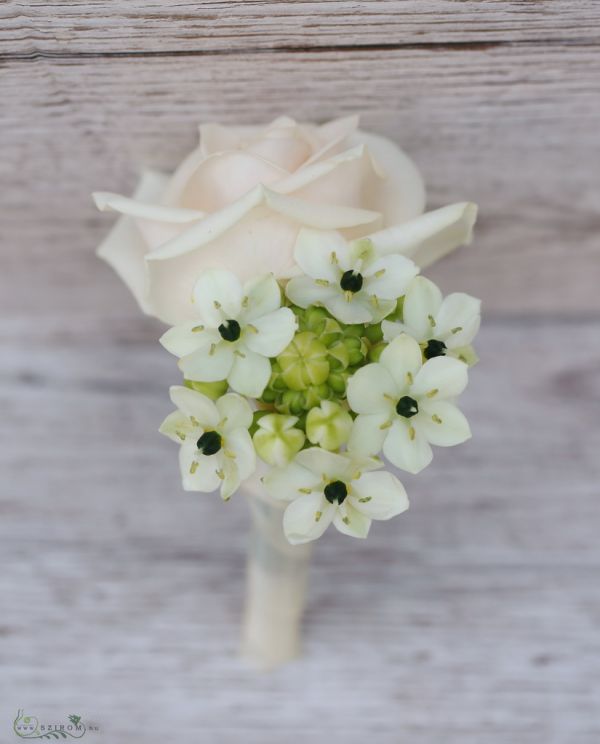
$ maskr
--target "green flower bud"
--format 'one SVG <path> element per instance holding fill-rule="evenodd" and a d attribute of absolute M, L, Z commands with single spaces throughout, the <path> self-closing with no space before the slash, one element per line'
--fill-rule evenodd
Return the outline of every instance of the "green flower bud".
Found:
<path fill-rule="evenodd" d="M 324 449 L 331 450 L 336 450 L 348 441 L 352 427 L 352 418 L 347 410 L 335 402 L 324 400 L 319 407 L 312 408 L 308 413 L 306 420 L 306 434 L 311 443 L 318 445 Z"/>
<path fill-rule="evenodd" d="M 381 323 L 379 323 L 374 325 L 366 326 L 364 330 L 364 335 L 369 342 L 373 344 L 377 344 L 383 340 L 383 333 Z"/>
<path fill-rule="evenodd" d="M 322 401 L 331 397 L 331 392 L 327 384 L 322 384 L 317 386 L 310 386 L 304 393 L 304 406 L 305 410 L 309 410 L 319 405 Z"/>
<path fill-rule="evenodd" d="M 226 393 L 228 389 L 228 384 L 226 380 L 214 382 L 203 382 L 184 379 L 184 385 L 189 388 L 205 395 L 211 399 L 216 400 Z"/>
<path fill-rule="evenodd" d="M 382 352 L 386 348 L 387 344 L 384 342 L 380 342 L 371 347 L 368 353 L 368 360 L 371 362 L 378 362 Z"/>
<path fill-rule="evenodd" d="M 277 410 L 283 413 L 298 415 L 304 411 L 304 396 L 302 392 L 290 390 L 282 393 L 280 400 L 275 403 Z"/>
<path fill-rule="evenodd" d="M 350 374 L 346 371 L 331 373 L 328 378 L 327 383 L 332 392 L 338 396 L 343 396 L 346 391 L 347 380 Z"/>
<path fill-rule="evenodd" d="M 261 417 L 258 423 L 258 429 L 253 437 L 254 446 L 258 455 L 268 464 L 277 467 L 283 467 L 298 453 L 304 444 L 305 438 L 304 433 L 294 426 L 298 420 L 295 416 L 288 416 L 277 414 L 268 414 Z"/>
<path fill-rule="evenodd" d="M 289 389 L 298 391 L 306 389 L 310 385 L 319 385 L 327 379 L 330 370 L 327 358 L 327 350 L 324 344 L 320 342 L 314 333 L 308 332 L 301 332 L 296 334 L 293 340 L 276 359 L 281 368 L 281 376 Z"/>
<path fill-rule="evenodd" d="M 348 349 L 343 341 L 338 341 L 328 348 L 329 356 L 329 363 L 331 371 L 344 369 L 349 366 L 350 358 Z"/>

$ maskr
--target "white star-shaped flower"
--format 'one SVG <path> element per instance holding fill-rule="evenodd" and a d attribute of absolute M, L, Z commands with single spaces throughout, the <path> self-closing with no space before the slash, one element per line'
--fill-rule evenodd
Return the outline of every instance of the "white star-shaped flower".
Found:
<path fill-rule="evenodd" d="M 365 538 L 369 531 L 372 520 L 387 520 L 407 509 L 409 504 L 405 489 L 397 478 L 388 471 L 372 472 L 383 467 L 382 461 L 374 458 L 361 458 L 345 454 L 336 454 L 316 447 L 301 451 L 290 464 L 283 468 L 271 470 L 263 479 L 266 490 L 272 497 L 290 502 L 284 513 L 283 528 L 288 541 L 293 544 L 305 543 L 319 538 L 331 523 L 341 532 L 354 537 Z"/>
<path fill-rule="evenodd" d="M 234 274 L 223 270 L 211 270 L 204 273 L 194 285 L 193 300 L 198 312 L 198 319 L 173 327 L 159 339 L 166 349 L 180 358 L 179 367 L 188 379 L 204 382 L 227 380 L 232 389 L 246 396 L 256 398 L 263 393 L 271 374 L 269 358 L 277 356 L 292 340 L 297 324 L 294 314 L 289 308 L 281 307 L 281 291 L 274 277 L 269 275 L 242 285 Z"/>
<path fill-rule="evenodd" d="M 477 358 L 469 347 L 480 327 L 480 300 L 464 293 L 453 293 L 444 298 L 438 287 L 425 277 L 419 276 L 412 280 L 406 292 L 403 304 L 403 323 L 398 323 L 385 320 L 382 325 L 385 340 L 390 341 L 405 331 L 422 345 L 424 355 L 426 359 L 445 355 L 456 357 L 468 363 Z"/>
<path fill-rule="evenodd" d="M 429 464 L 432 458 L 431 444 L 439 446 L 453 446 L 466 441 L 471 435 L 467 420 L 452 401 L 463 391 L 467 383 L 467 365 L 456 359 L 441 356 L 430 359 L 423 364 L 421 348 L 415 340 L 404 333 L 393 340 L 382 353 L 378 363 L 367 365 L 356 372 L 349 380 L 347 394 L 349 406 L 360 415 L 355 419 L 348 446 L 349 450 L 364 456 L 372 456 L 383 450 L 385 457 L 396 466 L 411 473 L 417 473 Z"/>
<path fill-rule="evenodd" d="M 295 304 L 303 308 L 313 305 L 322 305 L 337 319 L 346 324 L 365 323 L 377 323 L 395 309 L 397 299 L 404 294 L 409 283 L 418 273 L 419 269 L 410 259 L 400 255 L 377 256 L 370 239 L 361 239 L 348 244 L 339 233 L 331 231 L 319 231 L 305 228 L 300 231 L 296 242 L 294 256 L 297 263 L 305 275 L 292 278 L 287 284 L 286 295 Z"/>
<path fill-rule="evenodd" d="M 184 489 L 189 491 L 212 492 L 220 488 L 222 498 L 226 500 L 237 490 L 240 484 L 254 472 L 256 464 L 255 451 L 248 430 L 253 418 L 252 410 L 245 399 L 234 393 L 226 394 L 214 402 L 204 395 L 182 386 L 171 386 L 170 397 L 177 409 L 164 420 L 159 430 L 180 445 L 179 462 Z"/>

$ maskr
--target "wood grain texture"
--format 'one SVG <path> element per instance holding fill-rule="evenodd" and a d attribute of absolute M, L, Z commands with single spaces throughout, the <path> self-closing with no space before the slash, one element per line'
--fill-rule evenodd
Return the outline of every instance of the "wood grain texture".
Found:
<path fill-rule="evenodd" d="M 596 93 L 600 76 L 600 59 L 571 46 L 544 48 L 533 45 L 515 48 L 434 53 L 416 50 L 342 53 L 281 53 L 276 56 L 232 55 L 207 63 L 193 58 L 48 60 L 38 63 L 11 63 L 5 68 L 3 100 L 10 102 L 2 113 L 7 136 L 0 172 L 12 187 L 3 194 L 4 210 L 1 228 L 10 253 L 3 300 L 11 312 L 29 312 L 19 288 L 29 275 L 33 256 L 43 285 L 37 288 L 51 312 L 62 312 L 74 305 L 90 313 L 97 294 L 119 296 L 117 285 L 95 262 L 92 253 L 114 218 L 96 214 L 89 196 L 94 189 L 130 192 L 142 165 L 171 169 L 195 143 L 197 122 L 216 119 L 227 122 L 265 121 L 284 111 L 308 120 L 361 111 L 365 127 L 392 137 L 409 151 L 425 174 L 432 207 L 468 198 L 480 202 L 481 216 L 475 245 L 431 272 L 448 289 L 461 288 L 484 298 L 487 312 L 500 314 L 599 313 L 600 298 L 591 266 L 598 256 L 600 185 L 595 164 L 600 161 L 600 110 Z M 54 293 L 52 282 L 69 283 L 69 292 Z M 129 312 L 123 298 L 111 312 Z M 107 306 L 101 301 L 94 306 L 102 319 Z"/>
<path fill-rule="evenodd" d="M 134 744 L 166 740 L 258 744 L 300 741 L 397 744 L 596 744 L 600 740 L 599 435 L 600 295 L 597 290 L 600 236 L 599 4 L 590 0 L 533 2 L 421 0 L 266 2 L 121 1 L 9 2 L 0 5 L 1 245 L 0 312 L 0 741 L 10 741 L 10 725 L 19 706 L 52 719 L 76 712 L 101 726 L 95 741 Z M 130 193 L 142 166 L 171 170 L 193 145 L 199 121 L 262 122 L 282 113 L 317 120 L 361 111 L 364 127 L 391 137 L 411 153 L 426 177 L 432 207 L 470 197 L 482 206 L 476 242 L 429 272 L 448 291 L 467 290 L 485 301 L 480 356 L 463 403 L 475 437 L 458 451 L 438 450 L 432 466 L 415 478 L 403 476 L 412 502 L 408 514 L 377 526 L 366 543 L 329 533 L 316 547 L 306 625 L 306 656 L 271 676 L 258 676 L 237 658 L 248 519 L 244 503 L 180 492 L 175 449 L 155 432 L 168 409 L 167 386 L 178 380 L 174 360 L 155 343 L 162 328 L 141 315 L 119 280 L 92 253 L 113 220 L 94 211 L 88 195 L 97 188 Z"/>
<path fill-rule="evenodd" d="M 122 3 L 111 0 L 77 0 L 66 3 L 8 0 L 1 9 L 0 41 L 4 53 L 32 57 L 39 54 L 187 53 L 226 53 L 245 50 L 270 50 L 314 47 L 322 49 L 359 46 L 436 45 L 500 44 L 526 40 L 548 41 L 596 42 L 600 9 L 594 0 L 559 0 L 537 1 L 481 0 L 465 3 L 458 0 L 381 0 L 358 2 L 343 0 L 309 0 L 297 2 L 246 0 L 242 2 L 200 2 L 189 0 L 128 0 Z"/>
<path fill-rule="evenodd" d="M 473 370 L 464 405 L 476 437 L 457 451 L 437 450 L 433 464 L 417 478 L 403 477 L 412 501 L 408 514 L 377 525 L 366 543 L 329 532 L 315 547 L 303 659 L 267 677 L 257 676 L 237 658 L 248 509 L 238 498 L 225 505 L 216 497 L 185 493 L 179 489 L 175 447 L 156 433 L 157 424 L 169 408 L 164 389 L 178 377 L 173 359 L 157 345 L 86 341 L 6 344 L 0 391 L 3 420 L 11 436 L 0 451 L 3 480 L 0 563 L 3 740 L 9 742 L 7 723 L 21 706 L 56 717 L 75 711 L 100 725 L 98 740 L 126 744 L 159 740 L 253 742 L 301 741 L 307 734 L 319 742 L 439 743 L 597 744 L 599 734 L 600 554 L 597 538 L 599 463 L 597 325 L 541 324 L 536 329 L 490 324 L 482 332 L 479 347 L 484 362 Z M 569 355 L 555 342 L 557 329 L 569 339 Z"/>

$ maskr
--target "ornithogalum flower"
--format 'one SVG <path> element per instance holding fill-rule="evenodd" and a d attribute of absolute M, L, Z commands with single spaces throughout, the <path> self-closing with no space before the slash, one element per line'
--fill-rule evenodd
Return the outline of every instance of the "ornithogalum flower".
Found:
<path fill-rule="evenodd" d="M 409 283 L 418 273 L 418 268 L 410 259 L 400 255 L 379 256 L 368 238 L 348 244 L 339 233 L 331 231 L 319 231 L 305 228 L 299 233 L 294 252 L 295 259 L 305 275 L 292 278 L 287 284 L 286 295 L 295 304 L 303 308 L 313 305 L 322 305 L 338 320 L 346 324 L 365 323 L 376 323 L 394 310 L 398 298 L 403 295 Z"/>
<path fill-rule="evenodd" d="M 455 397 L 463 391 L 467 383 L 467 365 L 456 359 L 442 356 L 429 359 L 423 365 L 421 348 L 415 339 L 402 333 L 386 347 L 377 363 L 367 365 L 356 372 L 349 381 L 347 394 L 350 407 L 359 414 L 354 423 L 348 446 L 351 451 L 364 456 L 372 456 L 383 450 L 385 457 L 396 466 L 412 473 L 417 473 L 429 464 L 432 458 L 431 444 L 441 446 L 452 446 L 463 442 L 472 436 L 467 420 L 453 402 Z"/>
<path fill-rule="evenodd" d="M 404 487 L 394 475 L 387 471 L 372 472 L 384 467 L 380 459 L 355 457 L 345 454 L 337 454 L 315 447 L 300 452 L 291 463 L 284 468 L 273 469 L 263 479 L 266 490 L 274 498 L 290 502 L 284 513 L 283 528 L 288 541 L 293 544 L 305 543 L 319 538 L 331 523 L 341 532 L 354 537 L 365 538 L 369 531 L 372 520 L 386 520 L 406 510 L 409 504 Z"/>
<path fill-rule="evenodd" d="M 420 343 L 425 359 L 446 355 L 455 357 L 468 364 L 473 364 L 478 359 L 470 346 L 480 326 L 480 300 L 464 293 L 453 293 L 444 298 L 438 287 L 425 277 L 419 276 L 410 283 L 403 301 L 402 310 L 403 323 L 385 320 L 382 324 L 385 340 L 390 341 L 401 333 L 406 332 Z"/>
<path fill-rule="evenodd" d="M 180 444 L 179 462 L 184 490 L 190 491 L 211 492 L 219 489 L 223 500 L 229 499 L 242 482 L 254 472 L 256 463 L 255 451 L 248 430 L 253 418 L 253 413 L 247 401 L 239 395 L 232 393 L 226 394 L 214 402 L 202 394 L 183 386 L 171 386 L 170 397 L 177 409 L 164 420 L 159 431 Z"/>
<path fill-rule="evenodd" d="M 174 327 L 167 331 L 160 340 L 166 349 L 180 358 L 179 366 L 187 379 L 205 382 L 227 380 L 232 389 L 241 394 L 255 398 L 263 393 L 271 374 L 270 357 L 275 357 L 290 343 L 296 328 L 296 318 L 289 308 L 281 307 L 281 291 L 272 274 L 250 282 L 243 286 L 234 274 L 221 270 L 211 270 L 201 275 L 194 287 L 193 299 L 197 312 L 197 319 Z"/>

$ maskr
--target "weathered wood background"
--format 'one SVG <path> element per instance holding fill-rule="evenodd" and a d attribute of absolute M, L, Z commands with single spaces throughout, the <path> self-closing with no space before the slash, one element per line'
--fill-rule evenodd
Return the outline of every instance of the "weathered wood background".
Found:
<path fill-rule="evenodd" d="M 16 709 L 56 719 L 76 712 L 102 727 L 90 740 L 120 743 L 175 741 L 270 743 L 300 740 L 432 744 L 596 744 L 600 739 L 599 426 L 600 280 L 600 4 L 591 0 L 493 1 L 410 0 L 271 2 L 136 1 L 5 2 L 0 6 L 2 231 L 0 290 L 2 476 L 0 741 L 9 743 Z M 89 195 L 94 188 L 130 192 L 142 165 L 171 169 L 193 144 L 199 121 L 260 122 L 285 112 L 302 119 L 321 119 L 361 111 L 363 126 L 392 137 L 411 153 L 427 177 L 431 207 L 469 197 L 482 205 L 476 242 L 431 272 L 447 291 L 465 289 L 483 298 L 486 315 L 479 348 L 482 359 L 464 400 L 476 437 L 459 451 L 439 451 L 433 465 L 418 478 L 406 478 L 413 504 L 407 516 L 376 527 L 366 544 L 330 534 L 315 549 L 304 659 L 270 676 L 258 676 L 237 659 L 247 521 L 245 505 L 180 493 L 174 449 L 155 432 L 169 406 L 165 387 L 176 378 L 172 359 L 157 346 L 158 324 L 142 318 L 119 280 L 94 257 L 94 249 L 112 221 L 92 208 Z"/>

